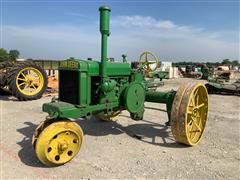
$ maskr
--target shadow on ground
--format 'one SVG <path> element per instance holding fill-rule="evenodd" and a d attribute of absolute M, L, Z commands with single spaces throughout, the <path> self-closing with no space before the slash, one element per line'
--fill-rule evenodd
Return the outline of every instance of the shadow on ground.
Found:
<path fill-rule="evenodd" d="M 175 141 L 171 133 L 171 129 L 168 126 L 144 120 L 139 121 L 144 123 L 139 124 L 139 123 L 126 126 L 122 126 L 122 125 L 116 122 L 109 122 L 101 121 L 93 117 L 91 119 L 87 120 L 83 120 L 78 122 L 80 126 L 81 126 L 83 130 L 85 135 L 96 136 L 105 136 L 111 134 L 116 135 L 124 133 L 128 135 L 130 137 L 134 138 L 143 142 L 170 148 L 185 148 L 186 146 L 175 142 Z M 161 137 L 162 141 L 163 142 L 157 142 L 156 139 Z M 129 116 L 121 115 L 120 116 L 128 117 Z"/>
<path fill-rule="evenodd" d="M 2 91 L 0 89 L 0 100 L 9 101 L 18 101 L 18 99 L 13 96 L 8 92 Z"/>
<path fill-rule="evenodd" d="M 18 155 L 21 161 L 25 164 L 29 166 L 37 167 L 41 167 L 46 168 L 37 158 L 35 154 L 35 152 L 32 146 L 31 140 L 32 142 L 32 136 L 34 132 L 37 125 L 30 122 L 26 122 L 23 124 L 27 125 L 26 127 L 19 129 L 16 130 L 23 135 L 24 135 L 24 137 L 21 142 L 16 143 L 21 146 L 21 148 L 19 152 L 18 151 Z"/>
<path fill-rule="evenodd" d="M 109 122 L 101 121 L 93 117 L 89 119 L 77 121 L 77 123 L 81 126 L 83 130 L 85 135 L 95 136 L 118 135 L 124 133 L 130 137 L 134 138 L 143 142 L 161 146 L 169 148 L 186 148 L 187 146 L 180 144 L 176 143 L 172 137 L 170 127 L 156 123 L 150 122 L 146 120 L 142 120 L 143 123 L 139 124 L 134 124 L 126 126 L 121 125 L 116 122 Z M 46 167 L 40 163 L 36 156 L 33 148 L 31 142 L 32 136 L 37 125 L 30 122 L 25 122 L 26 127 L 16 130 L 20 133 L 24 135 L 23 141 L 17 143 L 23 148 L 19 151 L 18 155 L 22 162 L 28 166 L 41 167 Z M 160 138 L 163 140 L 160 142 L 156 142 L 156 138 Z M 123 116 L 125 115 L 120 115 Z"/>

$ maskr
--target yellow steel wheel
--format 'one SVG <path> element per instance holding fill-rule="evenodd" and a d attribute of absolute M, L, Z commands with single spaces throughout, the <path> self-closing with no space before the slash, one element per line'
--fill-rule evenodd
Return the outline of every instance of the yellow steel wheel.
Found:
<path fill-rule="evenodd" d="M 171 122 L 172 132 L 174 137 L 178 142 L 192 146 L 197 145 L 200 141 L 204 131 L 207 119 L 208 111 L 208 95 L 206 87 L 202 84 L 191 84 L 193 85 L 188 85 L 180 87 L 174 99 L 171 115 Z"/>
<path fill-rule="evenodd" d="M 18 73 L 16 77 L 16 85 L 18 89 L 18 91 L 22 93 L 22 94 L 27 96 L 31 96 L 35 95 L 41 91 L 44 85 L 44 78 L 41 72 L 37 69 L 33 67 L 28 67 L 21 69 Z"/>
<path fill-rule="evenodd" d="M 121 112 L 121 110 L 117 110 L 119 111 L 114 111 L 109 115 L 104 114 L 98 115 L 96 115 L 96 119 L 97 118 L 103 121 L 113 121 L 114 122 L 118 120 L 118 117 Z"/>
<path fill-rule="evenodd" d="M 179 114 L 180 107 L 183 95 L 184 95 L 185 89 L 189 86 L 184 84 L 180 86 L 177 91 L 176 95 L 175 95 L 172 107 L 171 116 L 171 129 L 174 136 L 174 137 L 178 137 L 179 135 L 179 123 L 181 123 L 178 118 Z"/>
<path fill-rule="evenodd" d="M 37 139 L 39 136 L 39 135 L 45 127 L 45 122 L 43 121 L 41 122 L 40 123 L 36 128 L 32 137 L 32 145 L 35 150 Z"/>
<path fill-rule="evenodd" d="M 39 160 L 44 164 L 48 166 L 54 166 L 64 164 L 68 162 L 75 156 L 76 156 L 79 151 L 80 150 L 83 139 L 83 133 L 81 128 L 75 122 L 63 121 L 59 121 L 51 124 L 46 127 L 39 135 L 36 142 L 35 148 L 36 154 Z"/>
<path fill-rule="evenodd" d="M 140 55 L 139 62 L 146 74 L 150 73 L 156 70 L 157 68 L 158 62 L 158 58 L 152 53 L 147 51 L 145 52 L 144 52 Z"/>

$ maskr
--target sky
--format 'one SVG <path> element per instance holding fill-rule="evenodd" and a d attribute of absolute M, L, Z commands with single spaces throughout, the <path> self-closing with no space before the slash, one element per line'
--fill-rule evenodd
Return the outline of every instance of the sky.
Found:
<path fill-rule="evenodd" d="M 157 55 L 160 61 L 220 61 L 227 58 L 234 60 L 239 60 L 239 0 L 233 0 L 151 0 L 147 1 L 139 0 L 129 0 L 95 1 L 59 0 L 1 0 L 1 47 L 8 50 L 13 49 L 18 49 L 21 54 L 21 58 L 46 59 L 66 59 L 70 57 L 74 57 L 80 59 L 85 59 L 89 57 L 98 60 L 100 59 L 100 48 L 99 13 L 98 8 L 102 5 L 108 5 L 111 9 L 110 29 L 111 33 L 108 39 L 108 57 L 113 57 L 117 60 L 121 60 L 121 54 L 127 54 L 129 62 L 138 60 L 142 51 L 150 51 Z"/>

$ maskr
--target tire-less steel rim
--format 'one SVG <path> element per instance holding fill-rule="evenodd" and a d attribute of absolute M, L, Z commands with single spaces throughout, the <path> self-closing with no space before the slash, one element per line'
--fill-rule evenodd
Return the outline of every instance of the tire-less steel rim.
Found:
<path fill-rule="evenodd" d="M 173 135 L 178 142 L 193 146 L 198 144 L 200 141 L 205 128 L 208 112 L 208 96 L 206 88 L 203 84 L 190 85 L 180 88 L 174 100 L 172 111 L 172 131 Z"/>

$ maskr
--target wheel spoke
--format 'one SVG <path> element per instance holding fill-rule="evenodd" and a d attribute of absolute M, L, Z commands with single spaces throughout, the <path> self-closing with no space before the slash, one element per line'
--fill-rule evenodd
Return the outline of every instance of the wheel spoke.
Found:
<path fill-rule="evenodd" d="M 148 62 L 148 52 L 146 52 L 145 55 L 145 62 Z"/>
<path fill-rule="evenodd" d="M 187 109 L 187 114 L 192 115 L 193 114 L 192 111 L 188 110 Z"/>
<path fill-rule="evenodd" d="M 27 89 L 27 85 L 26 83 L 22 90 L 25 91 L 26 87 Z"/>
<path fill-rule="evenodd" d="M 34 89 L 37 89 L 35 85 L 34 84 L 33 82 L 31 85 Z"/>
<path fill-rule="evenodd" d="M 203 103 L 195 107 L 199 109 L 200 108 L 204 106 L 206 104 Z"/>
<path fill-rule="evenodd" d="M 190 101 L 192 103 L 192 107 L 195 107 L 195 102 L 194 98 L 191 98 Z"/>
<path fill-rule="evenodd" d="M 196 89 L 195 93 L 194 91 L 194 96 L 196 96 L 199 90 L 200 89 Z"/>
<path fill-rule="evenodd" d="M 31 93 L 31 89 L 30 85 L 28 90 L 29 94 Z"/>
<path fill-rule="evenodd" d="M 201 128 L 199 126 L 196 121 L 196 119 L 195 119 L 192 117 L 191 117 L 193 121 L 193 123 L 201 133 Z"/>
<path fill-rule="evenodd" d="M 18 76 L 17 80 L 26 81 L 26 79 L 20 78 Z"/>
<path fill-rule="evenodd" d="M 23 82 L 19 84 L 19 86 L 23 86 L 22 85 L 27 83 Z"/>
<path fill-rule="evenodd" d="M 22 71 L 21 75 L 26 79 L 26 76 Z"/>
<path fill-rule="evenodd" d="M 188 128 L 189 127 L 191 126 L 193 121 L 191 119 L 187 124 Z M 190 124 L 191 124 L 191 125 L 190 126 Z"/>
<path fill-rule="evenodd" d="M 196 106 L 198 106 L 199 102 L 199 95 L 196 95 Z"/>
<path fill-rule="evenodd" d="M 197 118 L 199 119 L 198 123 L 199 122 L 198 126 L 202 129 L 203 128 L 202 123 L 201 116 L 200 118 L 199 112 Z"/>

